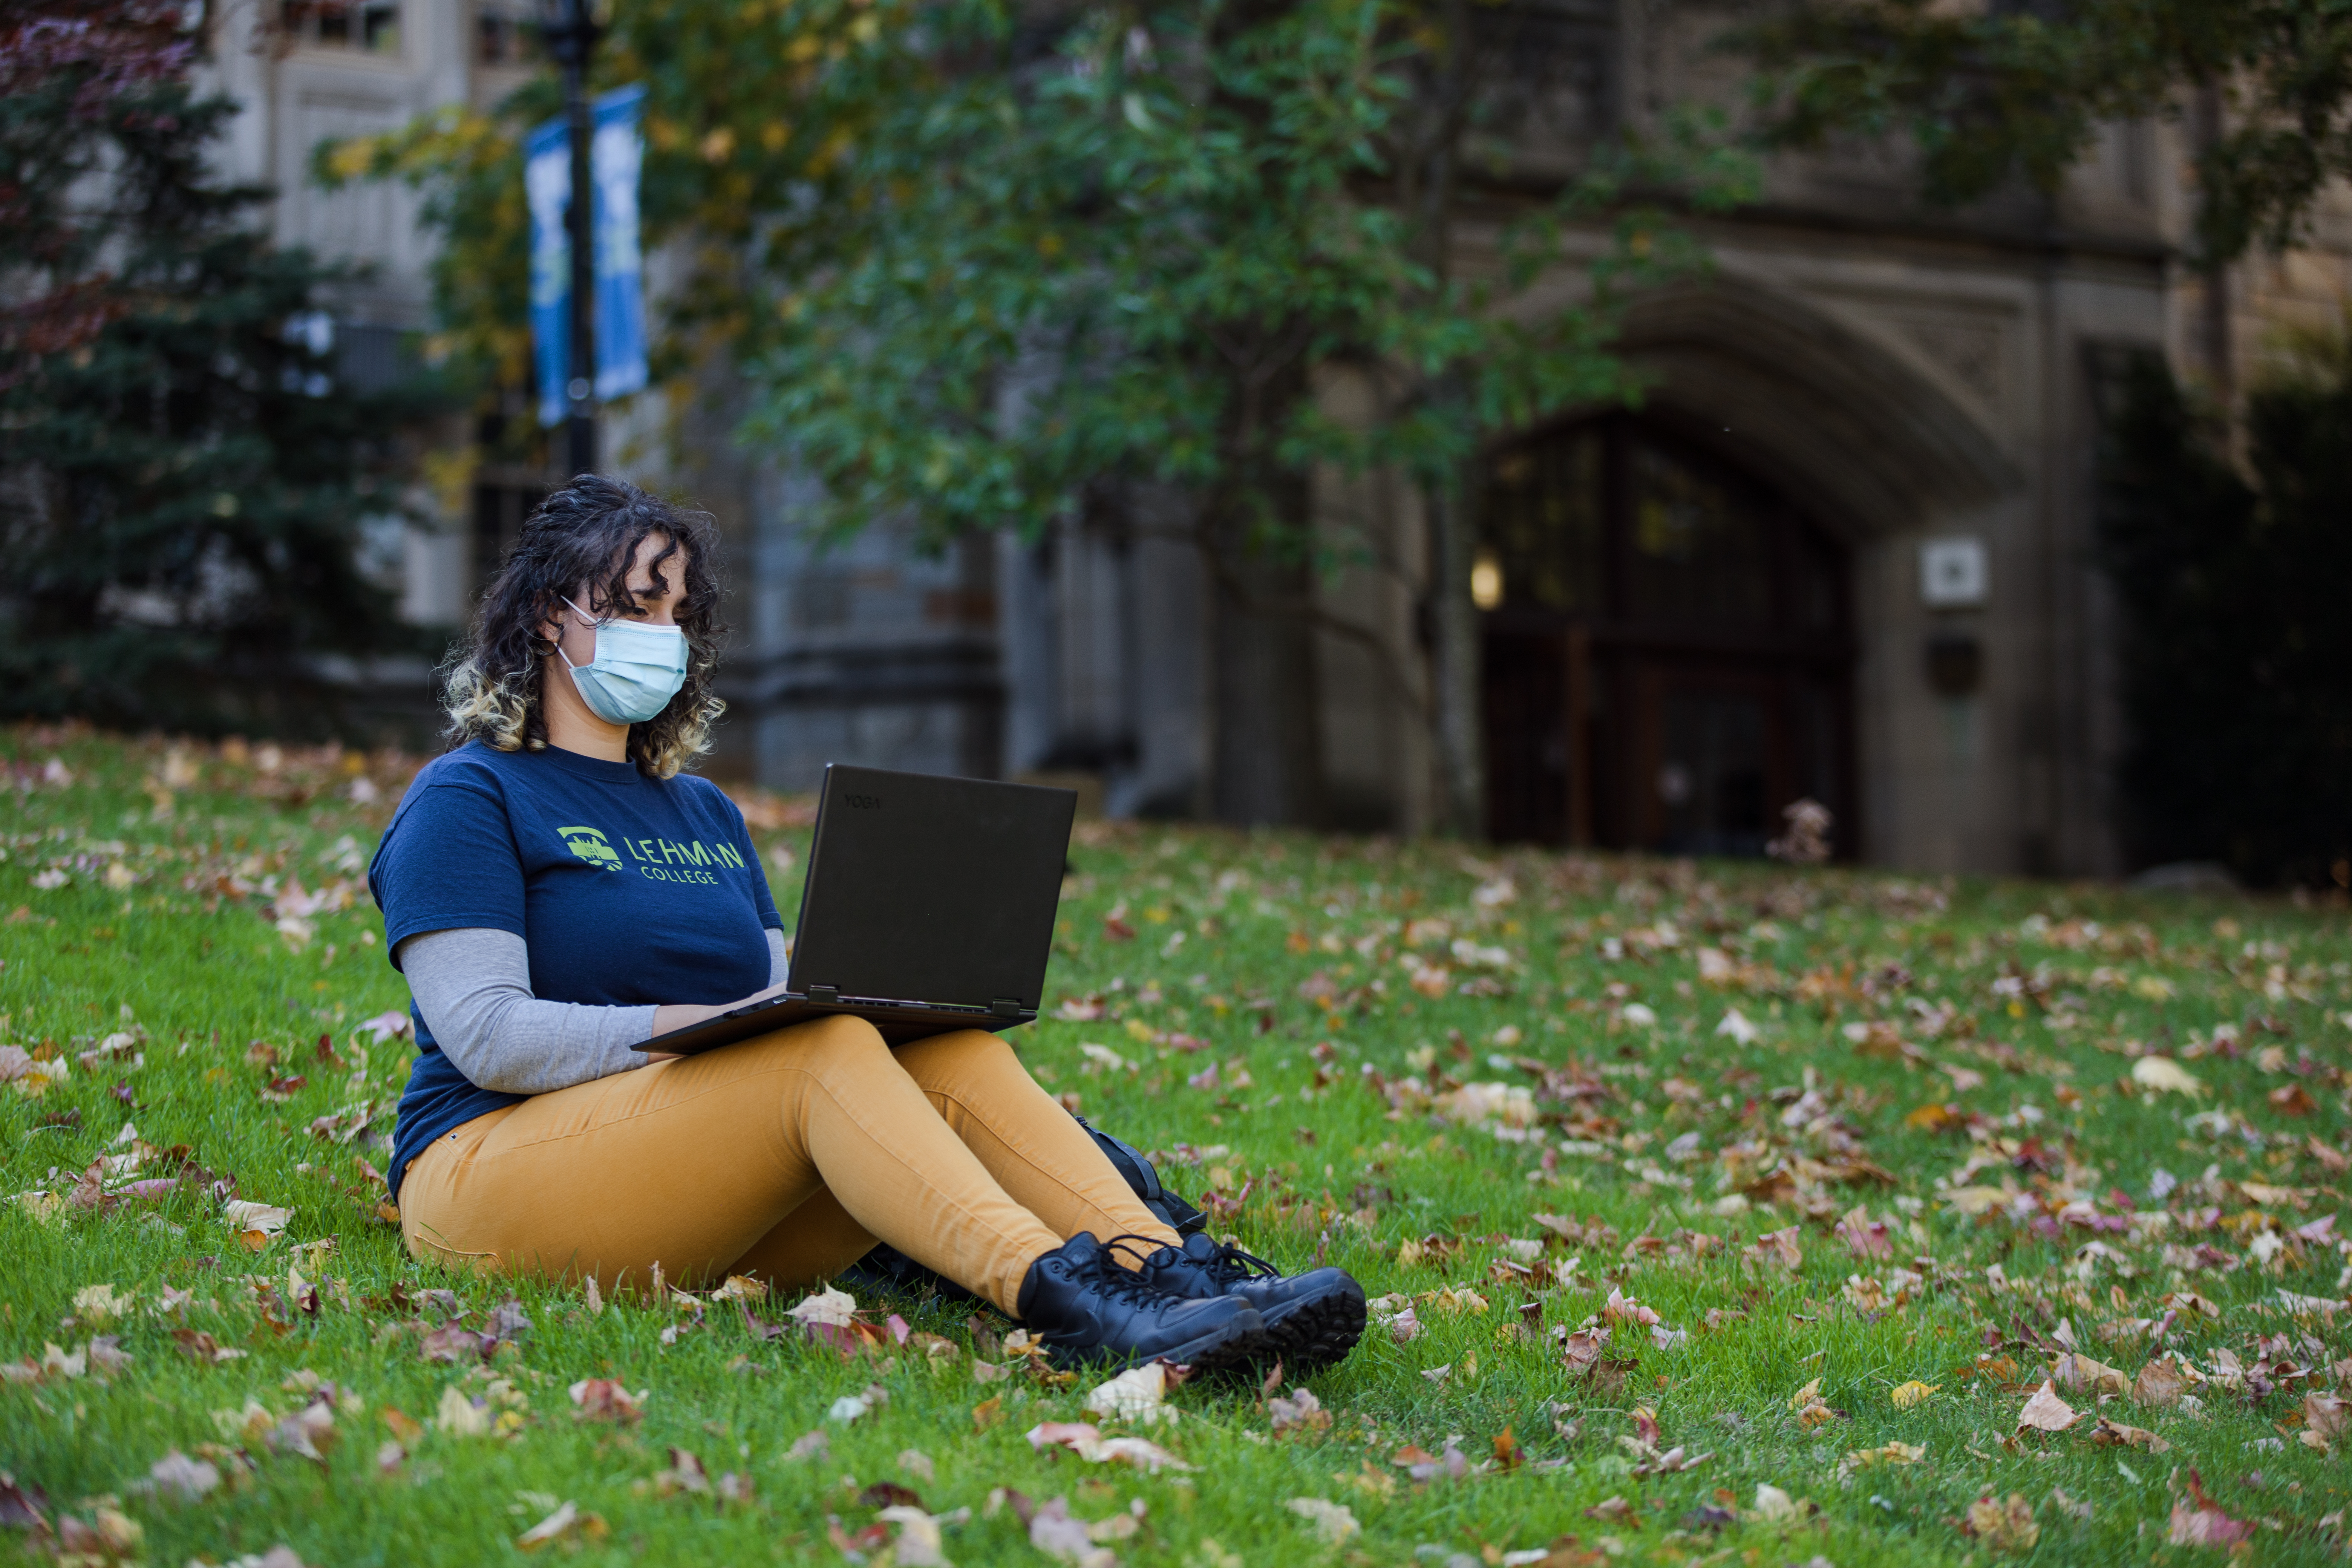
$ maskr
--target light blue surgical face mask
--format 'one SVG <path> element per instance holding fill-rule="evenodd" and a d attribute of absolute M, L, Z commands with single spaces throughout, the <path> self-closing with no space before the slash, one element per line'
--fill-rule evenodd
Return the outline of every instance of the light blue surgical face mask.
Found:
<path fill-rule="evenodd" d="M 623 620 L 597 621 L 593 658 L 588 666 L 574 665 L 558 644 L 557 650 L 570 670 L 577 690 L 591 710 L 608 722 L 625 725 L 649 721 L 661 712 L 683 685 L 688 665 L 687 641 L 681 629 L 674 626 L 655 626 Z M 563 601 L 584 618 L 593 619 L 566 597 Z"/>

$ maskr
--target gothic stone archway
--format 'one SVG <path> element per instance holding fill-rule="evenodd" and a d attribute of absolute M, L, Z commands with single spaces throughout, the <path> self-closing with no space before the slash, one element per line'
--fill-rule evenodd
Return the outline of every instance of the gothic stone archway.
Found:
<path fill-rule="evenodd" d="M 1822 800 L 1843 824 L 1853 821 L 1852 670 L 1854 655 L 1844 549 L 1802 509 L 1706 443 L 1696 425 L 1664 415 L 1614 415 L 1536 432 L 1496 451 L 1489 464 L 1476 587 L 1484 616 L 1490 828 L 1498 839 L 1638 848 L 1677 854 L 1759 855 L 1785 807 L 1802 795 Z"/>

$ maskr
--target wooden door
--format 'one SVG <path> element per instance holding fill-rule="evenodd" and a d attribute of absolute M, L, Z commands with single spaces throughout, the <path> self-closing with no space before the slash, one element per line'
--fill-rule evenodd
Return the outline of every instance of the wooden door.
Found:
<path fill-rule="evenodd" d="M 1786 680 L 1776 674 L 1756 673 L 1734 664 L 1649 660 L 1634 670 L 1635 697 L 1625 792 L 1636 845 L 1661 854 L 1758 857 L 1780 826 L 1781 809 L 1795 798 Z"/>
<path fill-rule="evenodd" d="M 1488 831 L 1496 842 L 1560 843 L 1568 837 L 1570 793 L 1566 636 L 1557 633 L 1514 634 L 1489 629 L 1482 643 L 1484 716 L 1487 742 Z"/>

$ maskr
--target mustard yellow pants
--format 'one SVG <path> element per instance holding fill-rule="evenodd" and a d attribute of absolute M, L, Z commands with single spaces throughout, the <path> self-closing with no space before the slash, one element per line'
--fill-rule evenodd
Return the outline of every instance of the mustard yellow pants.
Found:
<path fill-rule="evenodd" d="M 436 1140 L 409 1163 L 398 1199 L 410 1253 L 478 1270 L 596 1280 L 612 1291 L 642 1287 L 658 1262 L 666 1278 L 688 1287 L 745 1272 L 785 1289 L 828 1279 L 882 1241 L 1011 1312 L 1031 1264 L 1079 1232 L 1179 1239 L 1136 1196 L 1084 1130 L 1029 1075 L 1008 1045 L 993 1034 L 966 1030 L 890 1048 L 865 1020 L 837 1015 L 719 1049 L 532 1097 L 471 1121 Z"/>

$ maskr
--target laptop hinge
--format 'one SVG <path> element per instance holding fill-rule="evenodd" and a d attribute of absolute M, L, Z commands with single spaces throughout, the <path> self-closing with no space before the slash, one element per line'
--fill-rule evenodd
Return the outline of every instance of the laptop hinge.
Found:
<path fill-rule="evenodd" d="M 1005 1017 L 1017 1017 L 1023 1010 L 1020 1002 L 1015 998 L 998 997 L 992 1000 L 989 1011 L 994 1016 Z"/>
<path fill-rule="evenodd" d="M 837 1005 L 840 999 L 837 987 L 830 985 L 811 985 L 806 996 L 810 1002 L 824 1005 Z"/>

